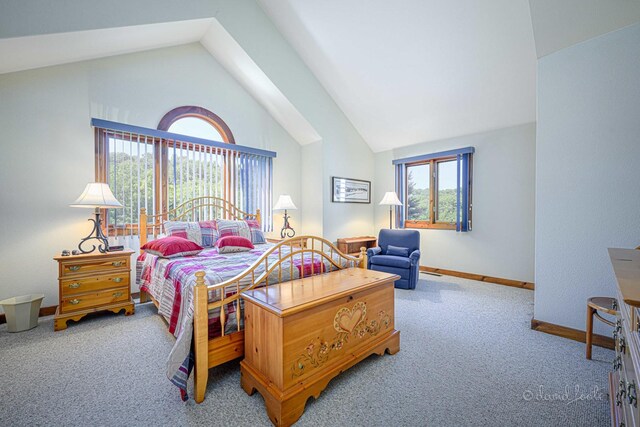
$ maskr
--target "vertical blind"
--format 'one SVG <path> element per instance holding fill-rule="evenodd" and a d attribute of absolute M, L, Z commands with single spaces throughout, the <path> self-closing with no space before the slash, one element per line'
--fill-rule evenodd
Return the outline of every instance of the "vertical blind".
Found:
<path fill-rule="evenodd" d="M 95 129 L 96 147 L 96 180 L 109 184 L 115 196 L 123 205 L 124 209 L 109 209 L 106 224 L 108 235 L 123 236 L 137 234 L 137 225 L 141 207 L 146 208 L 148 214 L 152 215 L 168 211 L 193 198 L 205 196 L 213 196 L 227 200 L 245 212 L 254 213 L 260 208 L 262 216 L 262 226 L 265 231 L 272 231 L 272 176 L 274 152 L 151 129 L 96 119 L 91 120 Z"/>
<path fill-rule="evenodd" d="M 473 146 L 465 148 L 417 156 L 393 160 L 393 164 L 395 167 L 395 177 L 396 191 L 400 200 L 404 204 L 396 207 L 396 226 L 404 229 L 406 214 L 407 196 L 407 165 L 430 160 L 451 157 L 455 157 L 456 161 L 457 179 L 456 202 L 456 231 L 461 232 L 471 231 L 472 227 L 472 218 L 471 214 L 472 206 L 472 157 L 475 150 Z"/>

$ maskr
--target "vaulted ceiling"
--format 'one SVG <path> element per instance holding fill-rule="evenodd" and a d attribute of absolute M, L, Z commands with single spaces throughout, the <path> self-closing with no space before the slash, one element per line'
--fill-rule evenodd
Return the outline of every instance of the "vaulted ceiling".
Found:
<path fill-rule="evenodd" d="M 401 146 L 490 130 L 535 121 L 535 84 L 536 54 L 527 0 L 456 0 L 443 2 L 439 0 L 407 0 L 399 2 L 384 0 L 353 1 L 335 0 L 312 1 L 278 0 L 259 0 L 260 4 L 374 151 L 381 151 Z"/>
<path fill-rule="evenodd" d="M 640 21 L 640 0 L 452 0 L 444 2 L 439 0 L 335 0 L 311 1 L 289 0 L 256 0 L 371 148 L 375 152 L 412 144 L 447 138 L 535 121 L 536 59 L 593 37 Z M 169 14 L 149 25 L 113 25 L 113 16 L 107 28 L 98 20 L 92 30 L 32 35 L 28 33 L 0 39 L 0 74 L 10 72 L 199 41 L 302 145 L 321 138 L 291 102 L 215 19 L 215 8 L 206 6 L 185 14 L 203 18 L 184 21 Z M 30 14 L 30 21 L 46 21 L 49 17 Z M 11 3 L 11 12 L 18 13 L 22 3 Z"/>
<path fill-rule="evenodd" d="M 262 7 L 374 151 L 468 134 L 535 121 L 536 59 L 585 40 L 640 21 L 640 0 L 405 0 L 391 2 L 387 0 L 331 0 L 315 1 L 279 0 L 257 0 Z"/>

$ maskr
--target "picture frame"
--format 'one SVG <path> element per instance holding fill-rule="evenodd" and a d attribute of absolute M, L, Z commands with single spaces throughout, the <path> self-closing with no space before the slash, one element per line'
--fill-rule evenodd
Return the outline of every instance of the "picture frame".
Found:
<path fill-rule="evenodd" d="M 356 203 L 371 204 L 371 181 L 340 177 L 332 177 L 331 187 L 332 189 L 332 202 L 337 203 Z"/>

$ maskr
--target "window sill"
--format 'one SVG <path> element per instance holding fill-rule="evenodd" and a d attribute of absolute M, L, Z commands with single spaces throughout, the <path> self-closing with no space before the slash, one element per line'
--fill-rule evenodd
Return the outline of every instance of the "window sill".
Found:
<path fill-rule="evenodd" d="M 456 223 L 431 223 L 420 221 L 405 221 L 404 228 L 407 229 L 429 229 L 452 230 L 456 230 Z"/>

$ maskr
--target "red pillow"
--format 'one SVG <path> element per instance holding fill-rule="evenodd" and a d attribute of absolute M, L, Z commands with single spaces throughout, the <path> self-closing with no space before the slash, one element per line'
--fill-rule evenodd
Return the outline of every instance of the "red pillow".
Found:
<path fill-rule="evenodd" d="M 141 249 L 153 255 L 165 258 L 172 258 L 184 256 L 196 255 L 202 251 L 203 247 L 194 242 L 178 236 L 168 236 L 166 237 L 151 241 L 142 246 Z"/>
<path fill-rule="evenodd" d="M 254 247 L 250 240 L 246 238 L 238 236 L 226 236 L 221 238 L 215 243 L 219 253 L 229 253 L 247 251 L 254 249 Z"/>

